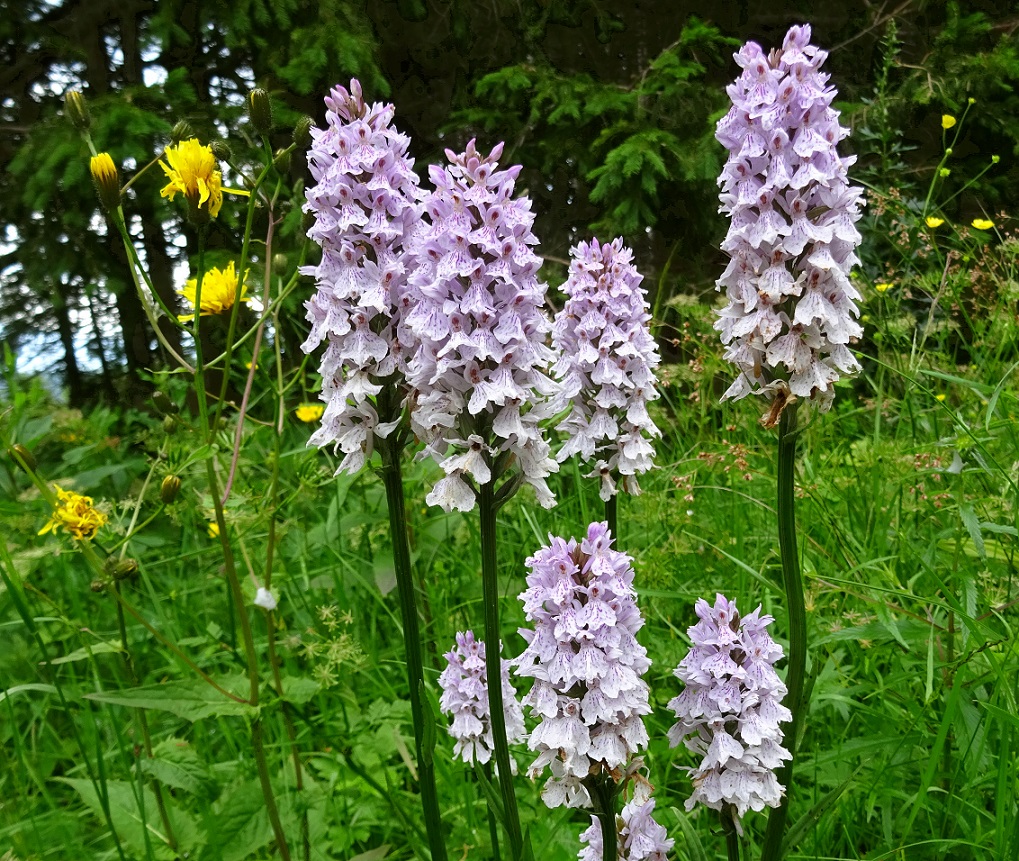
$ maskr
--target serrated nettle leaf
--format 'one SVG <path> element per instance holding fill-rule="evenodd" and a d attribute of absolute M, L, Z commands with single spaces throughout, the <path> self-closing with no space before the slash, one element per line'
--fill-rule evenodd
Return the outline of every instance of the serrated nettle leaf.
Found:
<path fill-rule="evenodd" d="M 252 716 L 255 710 L 246 702 L 240 702 L 226 696 L 201 679 L 180 682 L 173 682 L 124 690 L 86 694 L 85 698 L 98 702 L 128 707 L 166 711 L 186 720 L 193 721 L 213 716 Z M 218 684 L 226 690 L 241 696 L 247 695 L 248 678 L 240 673 L 217 680 Z"/>
<path fill-rule="evenodd" d="M 153 757 L 142 759 L 140 764 L 143 771 L 171 788 L 178 789 L 199 796 L 208 796 L 213 792 L 215 781 L 206 763 L 201 760 L 195 750 L 187 741 L 173 738 L 160 741 L 153 749 Z"/>

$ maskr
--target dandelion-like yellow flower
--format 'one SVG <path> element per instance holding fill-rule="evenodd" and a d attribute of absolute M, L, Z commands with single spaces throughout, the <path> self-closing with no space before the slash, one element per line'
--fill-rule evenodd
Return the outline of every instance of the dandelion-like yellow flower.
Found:
<path fill-rule="evenodd" d="M 991 220 L 976 218 L 971 223 L 974 228 L 981 230 L 989 230 L 994 227 L 994 223 Z"/>
<path fill-rule="evenodd" d="M 220 269 L 213 267 L 203 276 L 199 315 L 219 314 L 231 310 L 238 295 L 238 279 L 233 260 L 226 268 Z M 197 291 L 197 279 L 189 279 L 179 293 L 194 307 Z M 250 302 L 250 298 L 246 296 L 246 285 L 241 283 L 239 297 L 241 302 Z M 178 316 L 181 322 L 193 321 L 195 313 Z M 245 278 L 249 275 L 246 269 Z"/>
<path fill-rule="evenodd" d="M 932 216 L 928 216 L 925 220 L 927 227 L 933 229 L 938 227 L 944 224 L 944 219 Z"/>
<path fill-rule="evenodd" d="M 320 404 L 307 404 L 302 404 L 296 408 L 295 413 L 296 417 L 302 422 L 309 423 L 314 422 L 320 419 L 324 412 L 324 405 Z"/>
<path fill-rule="evenodd" d="M 949 114 L 943 114 L 941 120 L 941 125 L 944 130 L 948 130 L 955 126 L 957 122 L 956 118 Z"/>
<path fill-rule="evenodd" d="M 57 502 L 49 521 L 39 532 L 40 535 L 62 528 L 79 540 L 89 540 L 94 537 L 99 528 L 107 523 L 106 515 L 95 509 L 92 498 L 80 495 L 72 491 L 66 491 L 57 485 L 53 485 L 57 496 Z"/>
<path fill-rule="evenodd" d="M 90 159 L 90 172 L 99 198 L 104 208 L 110 211 L 115 210 L 121 203 L 121 190 L 118 170 L 109 153 L 101 152 Z"/>
<path fill-rule="evenodd" d="M 875 290 L 879 293 L 884 293 L 891 289 L 893 285 L 892 283 L 886 283 L 877 283 L 875 286 Z"/>
<path fill-rule="evenodd" d="M 220 210 L 224 192 L 247 196 L 250 192 L 222 187 L 222 175 L 217 166 L 217 162 L 210 146 L 200 144 L 196 137 L 167 148 L 165 153 L 168 164 L 160 160 L 160 165 L 169 180 L 168 184 L 161 189 L 161 195 L 172 200 L 178 192 L 184 194 L 193 212 L 205 212 L 214 219 Z"/>

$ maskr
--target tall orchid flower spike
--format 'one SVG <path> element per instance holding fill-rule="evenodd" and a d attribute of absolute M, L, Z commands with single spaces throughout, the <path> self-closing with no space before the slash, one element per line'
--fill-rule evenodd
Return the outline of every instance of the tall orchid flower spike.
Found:
<path fill-rule="evenodd" d="M 862 298 L 848 277 L 851 269 L 860 262 L 854 251 L 862 239 L 855 225 L 863 203 L 861 189 L 850 184 L 846 173 L 856 157 L 839 157 L 836 145 L 850 133 L 839 124 L 839 113 L 830 106 L 837 92 L 821 69 L 828 53 L 810 44 L 810 26 L 792 26 L 781 49 L 766 55 L 758 44 L 749 41 L 734 57 L 744 71 L 727 90 L 733 106 L 717 125 L 716 137 L 730 152 L 719 180 L 721 211 L 730 217 L 730 228 L 721 247 L 732 259 L 716 286 L 725 289 L 728 302 L 715 324 L 726 347 L 725 355 L 741 372 L 722 398 L 739 399 L 750 393 L 765 395 L 776 402 L 764 423 L 773 427 L 789 399 L 808 398 L 825 412 L 834 398 L 834 382 L 861 369 L 849 346 L 862 336 L 857 303 Z"/>
<path fill-rule="evenodd" d="M 774 670 L 774 665 L 784 654 L 766 630 L 774 618 L 761 614 L 761 607 L 741 618 L 735 603 L 718 594 L 713 608 L 703 598 L 696 601 L 695 611 L 700 621 L 687 630 L 693 645 L 674 673 L 685 685 L 683 692 L 668 703 L 678 720 L 668 732 L 671 746 L 681 743 L 703 759 L 697 767 L 689 769 L 695 790 L 685 805 L 690 811 L 698 802 L 729 815 L 737 832 L 742 834 L 741 819 L 748 811 L 779 806 L 784 792 L 774 772 L 791 756 L 782 745 L 783 732 L 779 725 L 792 719 L 790 711 L 781 703 L 788 691 Z"/>
<path fill-rule="evenodd" d="M 599 783 L 619 779 L 649 741 L 642 717 L 650 712 L 649 689 L 643 677 L 651 663 L 635 635 L 644 624 L 633 587 L 634 572 L 629 555 L 611 548 L 612 540 L 605 523 L 593 523 L 581 541 L 550 537 L 550 543 L 528 559 L 527 589 L 519 596 L 533 629 L 519 629 L 528 646 L 515 662 L 517 675 L 535 679 L 523 702 L 541 722 L 530 735 L 529 747 L 539 754 L 529 769 L 534 778 L 548 767 L 551 774 L 541 794 L 547 806 L 590 806 Z"/>
<path fill-rule="evenodd" d="M 407 248 L 420 224 L 418 177 L 413 171 L 413 159 L 408 156 L 409 138 L 392 126 L 394 106 L 365 103 L 358 80 L 353 80 L 349 91 L 338 85 L 327 98 L 327 129 L 312 129 L 313 142 L 307 157 L 314 184 L 306 193 L 305 210 L 316 218 L 307 235 L 323 248 L 321 263 L 300 270 L 316 278 L 317 292 L 306 304 L 311 331 L 302 348 L 308 354 L 325 341 L 326 347 L 319 370 L 323 380 L 322 399 L 326 405 L 319 429 L 311 436 L 310 444 L 337 447 L 344 455 L 337 472 L 356 473 L 371 455 L 377 439 L 385 439 L 398 424 L 406 390 L 403 382 L 407 359 L 408 337 L 398 337 L 406 309 Z M 385 391 L 385 403 L 378 397 Z"/>
<path fill-rule="evenodd" d="M 457 633 L 455 647 L 445 655 L 447 666 L 440 675 L 439 682 L 443 692 L 440 701 L 440 710 L 453 718 L 448 732 L 456 741 L 453 753 L 467 763 L 489 763 L 494 751 L 487 681 L 486 676 L 485 643 L 476 639 L 472 631 Z M 522 707 L 509 677 L 509 665 L 503 661 L 501 668 L 503 699 L 507 737 L 510 744 L 522 741 L 526 736 Z"/>
<path fill-rule="evenodd" d="M 542 261 L 531 248 L 538 243 L 532 231 L 533 217 L 528 198 L 514 198 L 515 180 L 521 168 L 497 169 L 502 143 L 485 156 L 477 151 L 473 139 L 461 155 L 447 150 L 448 165 L 428 168 L 434 188 L 424 199 L 427 226 L 417 238 L 408 289 L 403 298 L 403 345 L 414 351 L 408 362 L 408 378 L 416 394 L 410 418 L 416 434 L 446 473 L 427 496 L 428 504 L 467 512 L 475 507 L 477 486 L 491 483 L 515 460 L 525 481 L 535 489 L 539 502 L 547 508 L 555 503 L 545 479 L 558 468 L 538 422 L 547 415 L 547 398 L 556 388 L 547 374 L 553 355 L 545 341 L 551 325 L 544 310 L 547 286 L 536 277 Z"/>
<path fill-rule="evenodd" d="M 662 435 L 647 411 L 648 402 L 658 398 L 654 370 L 661 360 L 647 325 L 651 318 L 645 290 L 639 285 L 643 278 L 632 263 L 632 254 L 619 237 L 611 243 L 583 242 L 572 248 L 569 275 L 562 289 L 568 298 L 553 325 L 552 344 L 558 358 L 554 371 L 562 387 L 552 404 L 553 413 L 569 407 L 569 415 L 556 428 L 567 440 L 557 456 L 560 463 L 576 453 L 594 469 L 590 476 L 601 478 L 600 498 L 608 502 L 618 491 L 617 481 L 627 493 L 640 494 L 637 476 L 652 468 L 654 452 L 651 440 Z"/>

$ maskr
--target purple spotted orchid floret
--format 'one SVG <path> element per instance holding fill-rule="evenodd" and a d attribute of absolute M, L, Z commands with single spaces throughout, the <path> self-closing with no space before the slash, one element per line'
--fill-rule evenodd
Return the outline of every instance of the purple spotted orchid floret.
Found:
<path fill-rule="evenodd" d="M 327 129 L 312 129 L 313 142 L 307 160 L 315 184 L 307 190 L 305 209 L 316 217 L 307 235 L 323 248 L 320 264 L 301 268 L 301 273 L 316 277 L 317 292 L 306 304 L 311 331 L 301 348 L 309 354 L 324 341 L 327 345 L 319 368 L 323 381 L 322 399 L 326 405 L 319 429 L 311 436 L 310 444 L 337 447 L 344 455 L 337 472 L 356 473 L 371 455 L 376 437 L 383 439 L 398 425 L 406 357 L 404 349 L 408 340 L 396 337 L 402 324 L 407 248 L 420 224 L 418 180 L 407 152 L 410 140 L 392 126 L 394 106 L 365 103 L 358 80 L 351 80 L 350 92 L 338 85 L 327 98 Z M 376 395 L 394 384 L 399 392 L 381 416 Z"/>
<path fill-rule="evenodd" d="M 601 498 L 607 501 L 617 493 L 617 479 L 623 490 L 635 495 L 641 493 L 636 477 L 652 468 L 654 451 L 650 440 L 661 435 L 647 411 L 648 402 L 658 398 L 654 373 L 660 359 L 648 326 L 651 317 L 641 276 L 632 262 L 632 253 L 619 238 L 610 243 L 582 242 L 573 248 L 568 279 L 561 288 L 568 298 L 553 324 L 552 345 L 559 357 L 554 370 L 562 388 L 554 400 L 553 413 L 569 407 L 569 415 L 556 427 L 567 439 L 556 458 L 561 462 L 578 452 L 584 462 L 593 466 L 592 476 L 601 477 Z"/>
<path fill-rule="evenodd" d="M 529 737 L 529 747 L 539 753 L 529 769 L 535 779 L 547 766 L 552 772 L 541 794 L 547 806 L 591 806 L 591 796 L 584 779 L 621 778 L 632 759 L 649 741 L 642 716 L 650 712 L 647 683 L 642 678 L 651 663 L 635 635 L 643 625 L 633 585 L 634 573 L 629 556 L 611 548 L 612 539 L 606 523 L 593 523 L 582 541 L 550 537 L 550 543 L 528 559 L 527 589 L 520 595 L 527 620 L 533 623 L 533 629 L 519 629 L 528 644 L 516 662 L 516 674 L 535 679 L 523 702 L 540 721 Z"/>
<path fill-rule="evenodd" d="M 674 845 L 674 840 L 667 837 L 666 829 L 653 818 L 655 800 L 650 797 L 650 786 L 645 782 L 637 782 L 633 798 L 625 804 L 617 821 L 618 830 L 617 843 L 617 857 L 623 861 L 666 861 L 668 853 Z M 592 816 L 591 824 L 580 836 L 581 842 L 585 844 L 578 853 L 578 861 L 603 861 L 603 847 L 601 823 L 597 817 Z"/>
<path fill-rule="evenodd" d="M 440 709 L 453 719 L 448 733 L 455 739 L 454 754 L 469 764 L 490 762 L 494 749 L 485 661 L 485 643 L 475 639 L 472 630 L 456 634 L 456 646 L 445 655 L 447 666 L 438 679 L 442 690 Z M 508 744 L 520 743 L 526 736 L 522 708 L 509 677 L 508 663 L 503 661 L 501 667 L 503 700 Z"/>
<path fill-rule="evenodd" d="M 427 496 L 427 502 L 447 510 L 471 511 L 476 501 L 475 487 L 493 479 L 493 465 L 501 455 L 513 455 L 525 482 L 533 487 L 541 504 L 549 508 L 555 503 L 545 479 L 558 468 L 538 422 L 546 416 L 547 400 L 556 388 L 547 374 L 553 355 L 545 340 L 552 325 L 544 312 L 546 285 L 536 277 L 542 261 L 531 248 L 538 243 L 532 231 L 534 217 L 527 198 L 514 198 L 515 179 L 521 168 L 497 169 L 502 143 L 485 156 L 476 150 L 473 139 L 461 155 L 447 150 L 448 165 L 428 168 L 434 190 L 424 198 L 426 224 L 415 245 L 414 268 L 405 298 L 407 333 L 414 351 L 408 366 L 408 378 L 416 392 L 411 415 L 411 426 L 446 473 Z"/>
<path fill-rule="evenodd" d="M 741 831 L 740 820 L 748 811 L 779 806 L 784 790 L 774 772 L 791 756 L 782 745 L 783 733 L 779 724 L 791 720 L 791 714 L 781 701 L 788 691 L 774 670 L 774 665 L 784 654 L 765 629 L 774 619 L 761 613 L 761 607 L 741 618 L 735 603 L 718 593 L 713 607 L 700 598 L 694 607 L 700 621 L 687 630 L 693 646 L 674 673 L 687 687 L 668 704 L 679 720 L 668 732 L 672 747 L 681 743 L 703 759 L 697 767 L 690 769 L 695 790 L 685 805 L 689 811 L 699 802 L 717 810 L 728 809 L 737 829 Z"/>
<path fill-rule="evenodd" d="M 808 398 L 827 411 L 834 396 L 834 382 L 861 369 L 848 346 L 862 336 L 857 303 L 861 297 L 849 278 L 851 268 L 860 262 L 854 251 L 862 239 L 856 227 L 863 201 L 861 189 L 850 185 L 846 174 L 856 157 L 839 157 L 836 146 L 850 131 L 839 124 L 839 113 L 830 106 L 837 92 L 820 69 L 828 54 L 810 44 L 810 26 L 792 26 L 781 49 L 766 55 L 758 44 L 749 41 L 734 57 L 744 72 L 727 90 L 733 107 L 718 123 L 716 137 L 730 152 L 719 180 L 721 211 L 730 217 L 729 231 L 721 247 L 732 259 L 716 286 L 725 288 L 728 302 L 715 324 L 726 347 L 725 355 L 741 372 L 723 398 L 739 399 L 750 393 Z"/>

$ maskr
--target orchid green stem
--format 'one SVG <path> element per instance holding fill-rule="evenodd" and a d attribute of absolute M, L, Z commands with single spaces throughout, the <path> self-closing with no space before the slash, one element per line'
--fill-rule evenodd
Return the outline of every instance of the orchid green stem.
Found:
<path fill-rule="evenodd" d="M 403 447 L 399 440 L 400 433 L 396 431 L 388 438 L 379 442 L 383 464 L 382 475 L 387 497 L 396 576 L 401 609 L 404 643 L 407 662 L 407 674 L 414 731 L 419 783 L 426 830 L 432 861 L 445 861 L 447 854 L 443 839 L 433 760 L 434 741 L 429 746 L 426 720 L 434 721 L 434 716 L 425 717 L 424 678 L 417 604 L 408 540 L 402 475 L 400 459 Z"/>
<path fill-rule="evenodd" d="M 489 710 L 499 784 L 503 800 L 505 818 L 504 823 L 509 838 L 512 860 L 520 861 L 523 850 L 523 840 L 512 779 L 512 772 L 506 731 L 501 672 L 500 597 L 498 585 L 497 556 L 496 502 L 494 496 L 494 483 L 490 482 L 481 485 L 479 494 L 484 614 L 484 636 L 486 651 L 486 677 L 489 699 Z"/>
<path fill-rule="evenodd" d="M 805 703 L 802 703 L 806 663 L 807 645 L 806 617 L 802 576 L 799 562 L 795 518 L 795 462 L 797 433 L 796 428 L 796 403 L 786 407 L 781 416 L 778 432 L 777 510 L 779 541 L 788 619 L 789 649 L 786 683 L 788 691 L 786 702 L 793 716 L 785 730 L 785 745 L 792 758 L 778 771 L 777 778 L 785 789 L 780 806 L 771 810 L 762 849 L 761 861 L 779 861 L 782 857 L 782 844 L 792 787 L 791 783 L 799 728 Z"/>

